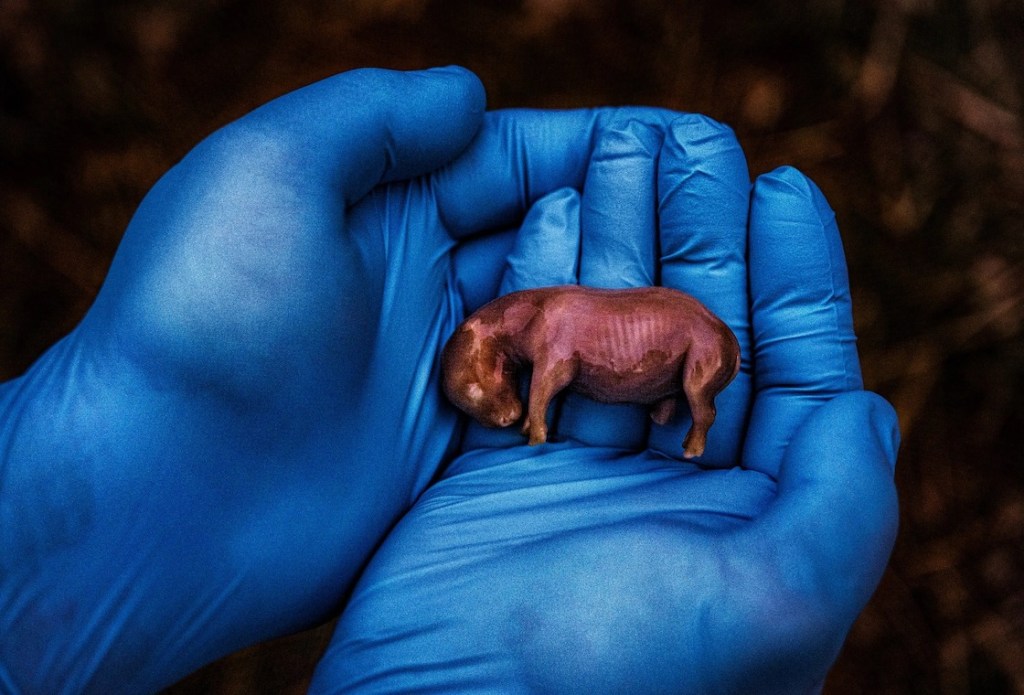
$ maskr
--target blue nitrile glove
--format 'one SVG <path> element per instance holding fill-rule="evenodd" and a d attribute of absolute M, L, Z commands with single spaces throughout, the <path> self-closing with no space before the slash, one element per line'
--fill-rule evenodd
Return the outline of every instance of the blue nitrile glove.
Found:
<path fill-rule="evenodd" d="M 882 399 L 862 390 L 844 258 L 833 215 L 818 189 L 795 169 L 779 169 L 750 184 L 744 158 L 730 130 L 707 119 L 642 110 L 609 115 L 599 127 L 580 198 L 574 191 L 557 191 L 534 205 L 514 241 L 497 236 L 462 248 L 455 261 L 467 312 L 501 291 L 571 282 L 606 287 L 661 284 L 696 294 L 733 328 L 743 348 L 743 373 L 718 397 L 718 416 L 699 464 L 681 461 L 686 410 L 668 427 L 652 426 L 641 408 L 598 404 L 570 395 L 556 409 L 551 442 L 531 449 L 516 432 L 468 427 L 460 455 L 391 533 L 361 578 L 316 676 L 311 692 L 578 693 L 807 693 L 819 689 L 849 629 L 883 572 L 894 539 L 897 512 L 892 475 L 898 439 L 894 412 Z M 524 128 L 514 147 L 495 137 L 492 148 L 514 154 L 525 201 L 562 144 Z M 500 115 L 488 121 L 474 156 L 488 158 L 485 137 Z M 506 263 L 494 249 L 513 245 Z"/>
<path fill-rule="evenodd" d="M 456 443 L 458 418 L 439 389 L 438 354 L 464 312 L 452 261 L 455 239 L 486 228 L 517 225 L 534 199 L 561 188 L 582 186 L 600 116 L 589 113 L 507 113 L 488 116 L 481 142 L 435 178 L 416 178 L 463 154 L 484 123 L 484 93 L 476 78 L 460 68 L 414 73 L 359 71 L 334 77 L 274 101 L 208 138 L 154 186 L 130 225 L 99 297 L 80 326 L 19 379 L 0 387 L 0 692 L 146 692 L 167 684 L 198 666 L 238 647 L 314 624 L 337 611 L 375 546 L 436 475 Z M 508 248 L 477 249 L 476 260 L 500 267 Z"/>

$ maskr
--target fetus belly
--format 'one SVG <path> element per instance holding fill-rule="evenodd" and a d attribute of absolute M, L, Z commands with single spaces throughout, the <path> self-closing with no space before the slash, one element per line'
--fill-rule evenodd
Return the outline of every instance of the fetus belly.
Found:
<path fill-rule="evenodd" d="M 656 316 L 623 313 L 600 321 L 584 322 L 574 336 L 578 366 L 577 375 L 571 387 L 584 395 L 603 402 L 629 402 L 650 404 L 679 392 L 681 388 L 680 373 L 685 350 L 670 321 Z"/>

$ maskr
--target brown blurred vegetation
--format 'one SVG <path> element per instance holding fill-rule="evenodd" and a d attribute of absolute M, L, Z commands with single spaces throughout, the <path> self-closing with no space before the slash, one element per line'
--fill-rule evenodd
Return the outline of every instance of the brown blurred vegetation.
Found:
<path fill-rule="evenodd" d="M 490 107 L 646 104 L 706 113 L 734 126 L 747 152 L 753 175 L 790 162 L 818 181 L 836 210 L 847 247 L 866 383 L 893 401 L 900 413 L 905 440 L 897 476 L 902 505 L 902 530 L 889 571 L 871 604 L 856 625 L 829 680 L 828 693 L 1024 693 L 1024 306 L 1022 202 L 1024 198 L 1024 4 L 1011 0 L 759 1 L 471 0 L 298 0 L 258 3 L 235 0 L 148 0 L 143 2 L 67 0 L 0 0 L 0 379 L 16 375 L 81 317 L 97 290 L 131 213 L 154 180 L 209 131 L 280 93 L 333 73 L 366 64 L 403 69 L 458 62 L 475 70 L 488 86 Z M 197 674 L 170 692 L 253 693 L 299 692 L 330 632 L 326 628 L 238 654 Z"/>

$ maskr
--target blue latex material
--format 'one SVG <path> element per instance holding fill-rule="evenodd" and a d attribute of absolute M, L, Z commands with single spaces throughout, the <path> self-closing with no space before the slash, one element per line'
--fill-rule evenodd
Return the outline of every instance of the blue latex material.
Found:
<path fill-rule="evenodd" d="M 367 70 L 343 74 L 282 97 L 208 137 L 154 186 L 130 224 L 103 289 L 81 325 L 0 395 L 0 692 L 148 692 L 239 646 L 315 624 L 338 609 L 369 560 L 315 679 L 313 692 L 430 690 L 445 692 L 636 692 L 794 692 L 816 688 L 884 569 L 895 531 L 895 417 L 884 401 L 861 390 L 842 249 L 833 216 L 815 186 L 792 168 L 762 176 L 752 185 L 732 131 L 706 118 L 647 108 L 485 112 L 481 84 L 464 69 L 412 73 Z M 734 328 L 744 353 L 742 373 L 718 399 L 718 419 L 699 463 L 680 461 L 686 413 L 660 428 L 632 406 L 601 406 L 569 394 L 553 406 L 553 442 L 531 449 L 514 430 L 487 430 L 463 420 L 444 400 L 438 384 L 438 352 L 462 316 L 500 292 L 566 282 L 615 287 L 660 283 L 696 294 Z"/>

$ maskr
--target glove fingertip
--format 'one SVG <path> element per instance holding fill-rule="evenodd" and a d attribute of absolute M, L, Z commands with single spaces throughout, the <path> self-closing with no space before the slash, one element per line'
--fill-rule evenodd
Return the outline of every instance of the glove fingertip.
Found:
<path fill-rule="evenodd" d="M 571 188 L 561 188 L 541 198 L 532 205 L 516 235 L 515 242 L 509 254 L 499 293 L 504 294 L 514 291 L 538 287 L 576 283 L 580 237 L 580 197 L 578 192 Z"/>
<path fill-rule="evenodd" d="M 795 199 L 802 202 L 806 208 L 806 203 L 810 203 L 822 224 L 832 224 L 835 220 L 835 214 L 820 188 L 800 170 L 790 165 L 784 165 L 758 177 L 755 183 L 755 198 L 762 203 L 774 200 L 782 206 Z"/>
<path fill-rule="evenodd" d="M 461 65 L 450 65 L 430 68 L 420 73 L 432 76 L 451 77 L 451 83 L 453 88 L 461 93 L 461 97 L 456 101 L 464 111 L 470 114 L 482 115 L 486 109 L 486 90 L 480 78 L 471 70 Z"/>
<path fill-rule="evenodd" d="M 728 138 L 735 139 L 735 133 L 731 127 L 726 124 L 702 114 L 694 113 L 685 113 L 672 120 L 669 128 L 676 143 L 693 143 L 706 142 L 710 139 Z"/>

